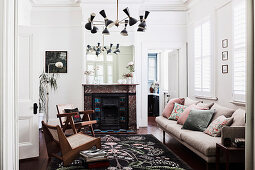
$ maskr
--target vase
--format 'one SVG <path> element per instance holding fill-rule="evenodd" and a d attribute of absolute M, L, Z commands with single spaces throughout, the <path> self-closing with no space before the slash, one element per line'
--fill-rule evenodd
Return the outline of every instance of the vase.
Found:
<path fill-rule="evenodd" d="M 133 82 L 133 78 L 132 77 L 128 77 L 127 80 L 127 84 L 132 84 Z"/>

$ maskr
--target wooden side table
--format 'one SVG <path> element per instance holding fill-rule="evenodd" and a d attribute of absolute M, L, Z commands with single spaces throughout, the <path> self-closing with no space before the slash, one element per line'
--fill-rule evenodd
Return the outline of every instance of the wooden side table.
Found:
<path fill-rule="evenodd" d="M 225 155 L 226 170 L 229 170 L 229 156 L 231 152 L 244 152 L 245 150 L 245 148 L 229 147 L 224 146 L 223 144 L 217 143 L 216 144 L 216 170 L 219 170 L 220 158 L 220 150 L 221 152 L 222 150 Z"/>

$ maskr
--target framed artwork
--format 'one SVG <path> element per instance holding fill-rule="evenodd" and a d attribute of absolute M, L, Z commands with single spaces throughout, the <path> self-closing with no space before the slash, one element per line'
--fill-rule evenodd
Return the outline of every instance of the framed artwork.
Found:
<path fill-rule="evenodd" d="M 222 60 L 224 61 L 228 60 L 228 51 L 223 51 L 222 54 Z"/>
<path fill-rule="evenodd" d="M 222 65 L 222 72 L 223 74 L 228 73 L 228 65 Z"/>
<path fill-rule="evenodd" d="M 46 51 L 45 54 L 45 70 L 47 73 L 49 68 L 49 73 L 67 73 L 67 51 Z M 59 62 L 62 62 L 63 64 L 63 68 L 57 68 L 55 65 L 55 63 Z"/>
<path fill-rule="evenodd" d="M 224 39 L 223 41 L 222 39 L 222 46 L 223 48 L 227 48 L 228 46 L 228 39 Z"/>

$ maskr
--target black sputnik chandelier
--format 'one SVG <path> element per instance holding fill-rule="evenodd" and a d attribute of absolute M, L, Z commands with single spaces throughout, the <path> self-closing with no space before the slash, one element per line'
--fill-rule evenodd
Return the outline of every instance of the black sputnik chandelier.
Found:
<path fill-rule="evenodd" d="M 119 45 L 118 43 L 114 49 L 113 44 L 110 44 L 110 46 L 108 49 L 105 45 L 104 47 L 104 34 L 103 36 L 103 45 L 101 46 L 99 42 L 97 45 L 98 46 L 93 46 L 87 45 L 87 53 L 91 53 L 95 52 L 96 56 L 100 55 L 102 53 L 106 52 L 108 54 L 113 53 L 117 55 L 119 54 L 117 53 L 120 53 Z"/>
<path fill-rule="evenodd" d="M 131 16 L 128 7 L 123 10 L 127 17 L 121 20 L 119 20 L 118 9 L 118 0 L 117 1 L 117 18 L 115 22 L 107 18 L 106 14 L 104 10 L 102 10 L 99 12 L 104 19 L 104 21 L 95 21 L 94 19 L 96 15 L 97 14 L 93 13 L 91 14 L 89 20 L 88 18 L 88 23 L 85 24 L 85 28 L 91 32 L 93 34 L 97 33 L 98 29 L 97 25 L 98 26 L 104 26 L 104 28 L 102 32 L 103 35 L 109 35 L 110 33 L 108 29 L 115 25 L 117 27 L 118 27 L 122 24 L 124 25 L 124 29 L 119 33 L 124 36 L 128 36 L 127 27 L 127 25 L 132 26 L 134 25 L 139 21 Z M 139 16 L 140 20 L 137 31 L 140 32 L 144 32 L 146 29 L 146 20 L 150 12 L 149 11 L 145 11 L 144 17 L 143 15 Z"/>

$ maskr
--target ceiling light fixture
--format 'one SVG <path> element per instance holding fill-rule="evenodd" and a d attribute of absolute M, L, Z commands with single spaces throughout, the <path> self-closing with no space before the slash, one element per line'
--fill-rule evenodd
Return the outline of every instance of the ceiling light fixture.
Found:
<path fill-rule="evenodd" d="M 85 28 L 88 30 L 90 30 L 93 34 L 97 33 L 98 29 L 95 25 L 105 26 L 105 27 L 102 33 L 104 35 L 109 35 L 110 33 L 108 29 L 109 28 L 110 28 L 114 25 L 117 27 L 122 24 L 124 24 L 125 28 L 121 31 L 121 35 L 126 36 L 128 36 L 127 29 L 127 25 L 131 26 L 135 25 L 138 21 L 138 20 L 130 16 L 129 8 L 127 7 L 123 10 L 127 17 L 121 20 L 119 20 L 119 15 L 118 11 L 119 5 L 118 0 L 117 1 L 117 18 L 115 22 L 112 22 L 114 21 L 108 19 L 104 9 L 99 12 L 104 19 L 104 21 L 94 21 L 96 14 L 94 13 L 93 12 L 88 20 L 88 23 L 85 24 Z M 138 27 L 137 31 L 142 32 L 144 32 L 146 29 L 146 20 L 150 12 L 149 11 L 145 11 L 145 15 L 144 16 L 140 16 L 140 23 L 138 26 Z"/>
<path fill-rule="evenodd" d="M 119 52 L 120 54 L 119 44 L 117 44 L 115 49 L 113 50 L 113 45 L 114 44 L 110 44 L 110 48 L 109 46 L 108 50 L 106 46 L 104 46 L 104 34 L 103 37 L 103 44 L 101 47 L 99 42 L 97 45 L 98 46 L 93 46 L 87 45 L 87 53 L 95 53 L 97 56 L 104 52 L 106 52 L 108 54 L 113 52 L 111 51 L 115 51 L 112 53 L 116 54 L 117 56 Z"/>

